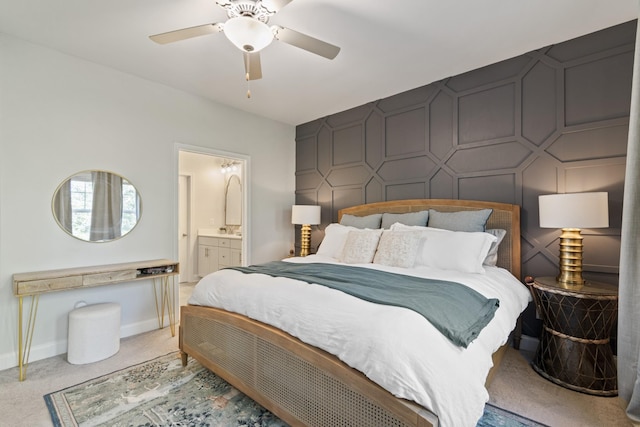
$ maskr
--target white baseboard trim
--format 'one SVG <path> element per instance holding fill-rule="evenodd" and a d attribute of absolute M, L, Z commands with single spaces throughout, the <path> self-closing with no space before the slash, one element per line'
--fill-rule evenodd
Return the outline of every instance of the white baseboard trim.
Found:
<path fill-rule="evenodd" d="M 29 363 L 33 362 L 51 357 L 54 357 L 66 353 L 68 348 L 68 339 L 54 341 L 38 345 L 32 345 L 30 352 Z M 131 324 L 121 325 L 120 332 L 120 337 L 124 338 L 158 329 L 158 318 L 154 318 Z M 18 366 L 18 356 L 17 351 L 0 354 L 0 370 L 14 368 Z M 164 323 L 166 329 L 169 325 L 168 316 L 165 316 Z"/>
<path fill-rule="evenodd" d="M 520 344 L 520 350 L 529 352 L 534 353 L 537 349 L 539 343 L 539 339 L 537 338 L 522 334 Z"/>

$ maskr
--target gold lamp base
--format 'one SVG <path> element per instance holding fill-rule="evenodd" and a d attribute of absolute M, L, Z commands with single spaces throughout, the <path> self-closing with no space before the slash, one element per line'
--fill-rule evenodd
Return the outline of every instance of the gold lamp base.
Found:
<path fill-rule="evenodd" d="M 310 242 L 311 238 L 311 226 L 308 224 L 303 224 L 301 227 L 301 245 L 300 256 L 305 257 L 309 255 Z"/>
<path fill-rule="evenodd" d="M 582 276 L 583 246 L 583 239 L 580 228 L 563 228 L 560 238 L 560 273 L 557 278 L 558 283 L 566 288 L 573 289 L 579 288 L 583 286 L 585 282 Z"/>

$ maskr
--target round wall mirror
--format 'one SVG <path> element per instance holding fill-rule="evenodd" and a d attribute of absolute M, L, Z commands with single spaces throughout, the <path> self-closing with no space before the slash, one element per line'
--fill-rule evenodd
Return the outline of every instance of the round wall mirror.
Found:
<path fill-rule="evenodd" d="M 230 176 L 225 191 L 226 195 L 225 206 L 225 225 L 242 225 L 242 188 L 240 178 L 235 174 Z"/>
<path fill-rule="evenodd" d="M 107 171 L 91 170 L 77 173 L 66 180 L 56 189 L 52 202 L 52 210 L 57 223 L 65 231 L 72 236 L 84 241 L 95 242 L 105 242 L 117 239 L 129 233 L 137 224 L 141 216 L 141 200 L 138 191 L 128 180 L 117 174 Z"/>

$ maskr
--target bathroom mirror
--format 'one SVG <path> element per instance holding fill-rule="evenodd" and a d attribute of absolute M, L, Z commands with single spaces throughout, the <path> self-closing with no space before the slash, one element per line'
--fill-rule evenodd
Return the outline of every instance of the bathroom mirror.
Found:
<path fill-rule="evenodd" d="M 83 241 L 96 242 L 105 242 L 115 240 L 129 233 L 137 224 L 141 215 L 141 199 L 138 191 L 128 180 L 117 174 L 108 171 L 91 170 L 80 172 L 66 179 L 55 191 L 52 202 L 52 208 L 55 219 L 59 226 L 70 235 Z"/>
<path fill-rule="evenodd" d="M 225 198 L 225 221 L 226 225 L 242 225 L 242 188 L 240 179 L 238 175 L 231 175 L 226 185 Z"/>

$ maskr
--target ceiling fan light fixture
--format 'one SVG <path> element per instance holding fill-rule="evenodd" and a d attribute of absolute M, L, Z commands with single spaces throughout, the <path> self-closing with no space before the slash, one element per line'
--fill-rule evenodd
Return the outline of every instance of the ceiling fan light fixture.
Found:
<path fill-rule="evenodd" d="M 232 18 L 225 22 L 223 31 L 227 37 L 236 47 L 245 52 L 257 52 L 269 45 L 272 41 L 274 37 L 272 30 L 264 23 L 250 17 L 241 16 Z"/>

